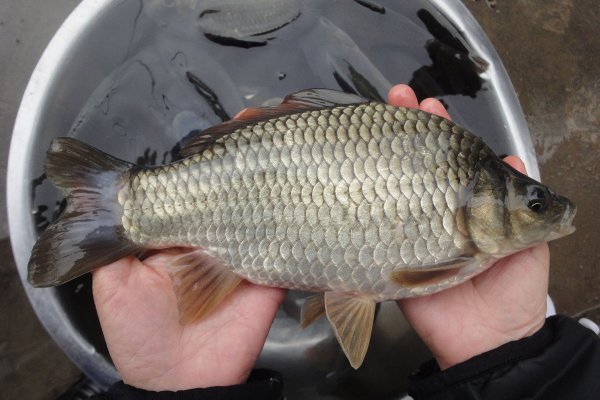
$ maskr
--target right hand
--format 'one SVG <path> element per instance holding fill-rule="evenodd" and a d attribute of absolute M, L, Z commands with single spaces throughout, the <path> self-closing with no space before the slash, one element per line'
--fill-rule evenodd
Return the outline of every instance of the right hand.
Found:
<path fill-rule="evenodd" d="M 183 326 L 179 322 L 176 300 L 168 270 L 170 263 L 180 250 L 172 249 L 163 251 L 142 261 L 132 257 L 125 258 L 93 272 L 93 289 L 95 304 L 111 357 L 124 382 L 141 389 L 157 391 L 166 390 L 172 391 L 215 386 L 228 386 L 244 382 L 253 368 L 263 346 L 276 312 L 284 297 L 284 290 L 257 286 L 244 281 L 219 305 L 217 310 L 202 321 Z"/>

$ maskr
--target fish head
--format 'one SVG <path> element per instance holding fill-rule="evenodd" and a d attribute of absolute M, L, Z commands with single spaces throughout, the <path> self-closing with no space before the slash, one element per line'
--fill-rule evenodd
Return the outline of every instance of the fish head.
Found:
<path fill-rule="evenodd" d="M 466 207 L 466 224 L 474 244 L 483 252 L 500 256 L 510 254 L 541 242 L 553 240 L 573 233 L 575 229 L 572 223 L 576 213 L 576 206 L 567 198 L 557 194 L 548 187 L 521 173 L 498 159 L 494 159 L 484 163 L 475 182 Z"/>

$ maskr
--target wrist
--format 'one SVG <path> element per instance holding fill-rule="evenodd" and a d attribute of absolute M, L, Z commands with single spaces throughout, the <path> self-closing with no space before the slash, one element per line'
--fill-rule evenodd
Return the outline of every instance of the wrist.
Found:
<path fill-rule="evenodd" d="M 171 392 L 191 390 L 199 388 L 224 387 L 234 386 L 242 384 L 246 381 L 245 380 L 229 379 L 213 379 L 205 377 L 200 377 L 197 379 L 188 379 L 188 377 L 171 379 L 172 378 L 151 380 L 144 379 L 140 380 L 134 379 L 130 379 L 123 377 L 123 381 L 125 384 L 142 390 L 154 392 Z"/>
<path fill-rule="evenodd" d="M 198 388 L 221 387 L 225 387 L 237 385 L 245 383 L 251 372 L 252 367 L 244 368 L 239 365 L 214 365 L 210 368 L 206 368 L 201 365 L 190 365 L 184 362 L 172 368 L 162 368 L 159 370 L 154 370 L 140 366 L 134 369 L 126 367 L 125 371 L 117 366 L 117 370 L 120 372 L 123 382 L 130 386 L 149 391 L 175 391 L 188 390 Z"/>
<path fill-rule="evenodd" d="M 441 370 L 447 369 L 482 354 L 486 353 L 510 342 L 516 341 L 533 335 L 541 329 L 544 325 L 545 317 L 533 319 L 528 323 L 509 329 L 495 329 L 494 327 L 482 326 L 479 329 L 469 332 L 469 342 L 459 341 L 453 346 L 448 346 L 448 342 L 441 348 L 430 348 L 438 365 Z"/>
<path fill-rule="evenodd" d="M 263 369 L 253 370 L 249 376 L 242 384 L 234 385 L 217 385 L 203 388 L 199 387 L 187 389 L 168 389 L 162 390 L 148 389 L 132 385 L 131 383 L 119 382 L 113 385 L 109 391 L 111 395 L 110 398 L 122 398 L 140 400 L 163 399 L 193 399 L 216 400 L 226 398 L 245 399 L 282 400 L 282 376 L 278 372 Z"/>
<path fill-rule="evenodd" d="M 245 379 L 240 380 L 232 379 L 209 379 L 205 378 L 193 379 L 189 379 L 185 378 L 181 379 L 172 379 L 140 380 L 123 378 L 123 382 L 128 385 L 142 390 L 154 392 L 160 392 L 167 391 L 172 392 L 189 390 L 199 388 L 222 387 L 236 386 L 244 383 Z"/>

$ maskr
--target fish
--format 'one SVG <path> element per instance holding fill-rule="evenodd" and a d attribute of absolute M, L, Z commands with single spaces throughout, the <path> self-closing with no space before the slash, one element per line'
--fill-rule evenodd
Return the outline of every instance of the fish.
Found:
<path fill-rule="evenodd" d="M 200 11 L 197 24 L 204 33 L 206 38 L 216 43 L 227 46 L 234 46 L 245 48 L 265 46 L 272 37 L 258 38 L 261 36 L 273 33 L 290 24 L 301 16 L 301 8 L 299 2 L 292 0 L 254 0 L 242 2 L 229 0 L 213 0 L 199 3 Z"/>
<path fill-rule="evenodd" d="M 54 138 L 46 155 L 45 174 L 67 197 L 66 211 L 39 236 L 28 265 L 28 281 L 37 288 L 58 285 L 128 255 L 139 255 L 148 250 L 184 247 L 191 249 L 173 260 L 170 270 L 182 325 L 206 318 L 244 280 L 259 285 L 316 292 L 302 305 L 301 326 L 306 326 L 325 315 L 351 366 L 358 369 L 367 353 L 377 302 L 431 294 L 458 285 L 490 267 L 496 260 L 539 243 L 572 233 L 576 208 L 571 201 L 504 163 L 479 137 L 451 121 L 422 110 L 398 107 L 329 89 L 308 89 L 289 95 L 277 106 L 246 109 L 233 119 L 200 132 L 181 148 L 182 160 L 160 166 L 135 166 L 70 137 Z"/>
<path fill-rule="evenodd" d="M 370 100 L 383 102 L 385 96 L 379 93 L 386 93 L 391 84 L 378 67 L 367 56 L 364 49 L 345 31 L 333 21 L 324 16 L 320 16 L 311 28 L 304 41 L 300 45 L 312 71 L 322 82 L 331 87 L 339 87 L 342 91 L 356 94 Z M 322 44 L 316 48 L 309 43 L 316 43 Z"/>

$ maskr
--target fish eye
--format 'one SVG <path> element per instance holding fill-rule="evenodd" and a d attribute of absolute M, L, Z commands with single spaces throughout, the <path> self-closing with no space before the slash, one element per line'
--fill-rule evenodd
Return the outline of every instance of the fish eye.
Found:
<path fill-rule="evenodd" d="M 544 211 L 547 209 L 549 201 L 549 195 L 547 191 L 543 188 L 537 186 L 529 189 L 527 196 L 527 207 L 534 212 L 539 213 Z"/>

